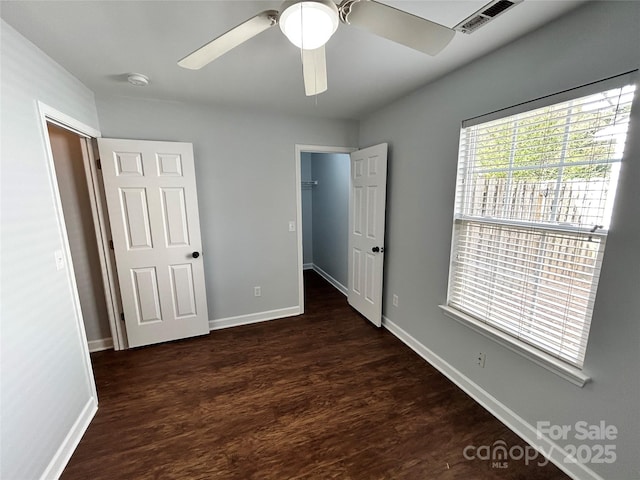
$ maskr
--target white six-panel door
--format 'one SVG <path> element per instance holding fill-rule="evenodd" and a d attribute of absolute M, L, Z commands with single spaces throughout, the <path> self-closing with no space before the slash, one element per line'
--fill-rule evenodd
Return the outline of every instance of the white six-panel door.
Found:
<path fill-rule="evenodd" d="M 111 228 L 129 346 L 133 347 L 209 333 L 204 274 L 192 144 L 188 143 L 111 139 L 98 139 L 109 219 Z"/>
<path fill-rule="evenodd" d="M 386 195 L 387 151 L 387 144 L 385 143 L 351 153 L 351 167 L 348 254 L 348 303 L 378 327 L 382 325 L 382 296 Z"/>

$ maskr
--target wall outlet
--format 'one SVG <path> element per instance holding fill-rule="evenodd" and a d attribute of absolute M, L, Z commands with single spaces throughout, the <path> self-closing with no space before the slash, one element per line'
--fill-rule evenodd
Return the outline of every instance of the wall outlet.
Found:
<path fill-rule="evenodd" d="M 296 224 L 295 221 L 290 221 L 288 225 L 289 231 L 290 232 L 295 232 L 296 228 Z"/>
<path fill-rule="evenodd" d="M 392 297 L 392 303 L 394 307 L 397 307 L 398 305 L 398 295 L 394 294 Z"/>
<path fill-rule="evenodd" d="M 481 352 L 479 352 L 477 357 L 476 364 L 482 368 L 484 368 L 485 367 L 486 355 L 485 353 Z"/>
<path fill-rule="evenodd" d="M 254 296 L 257 297 L 261 297 L 261 287 L 259 286 L 255 286 L 254 289 Z"/>

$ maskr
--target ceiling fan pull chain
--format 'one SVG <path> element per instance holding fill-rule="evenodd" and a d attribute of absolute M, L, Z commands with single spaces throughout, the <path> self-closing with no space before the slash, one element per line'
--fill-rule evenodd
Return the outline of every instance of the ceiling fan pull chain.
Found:
<path fill-rule="evenodd" d="M 300 34 L 301 48 L 303 51 L 305 47 L 305 43 L 304 26 L 304 22 L 303 20 L 305 12 L 305 7 L 304 3 L 300 3 Z"/>

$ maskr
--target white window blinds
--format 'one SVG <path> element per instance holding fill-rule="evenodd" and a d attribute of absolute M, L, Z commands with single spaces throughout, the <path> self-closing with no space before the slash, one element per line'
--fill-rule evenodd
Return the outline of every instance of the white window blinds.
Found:
<path fill-rule="evenodd" d="M 465 127 L 461 131 L 448 305 L 576 367 L 582 367 L 598 280 L 623 152 L 635 85 L 625 85 L 616 88 Z"/>

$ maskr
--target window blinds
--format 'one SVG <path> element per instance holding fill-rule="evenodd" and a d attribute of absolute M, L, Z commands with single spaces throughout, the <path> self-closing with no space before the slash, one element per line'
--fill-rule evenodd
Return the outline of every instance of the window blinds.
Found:
<path fill-rule="evenodd" d="M 461 132 L 448 305 L 581 369 L 583 363 L 592 311 L 613 203 L 635 86 L 627 85 L 615 88 L 464 127 Z"/>

